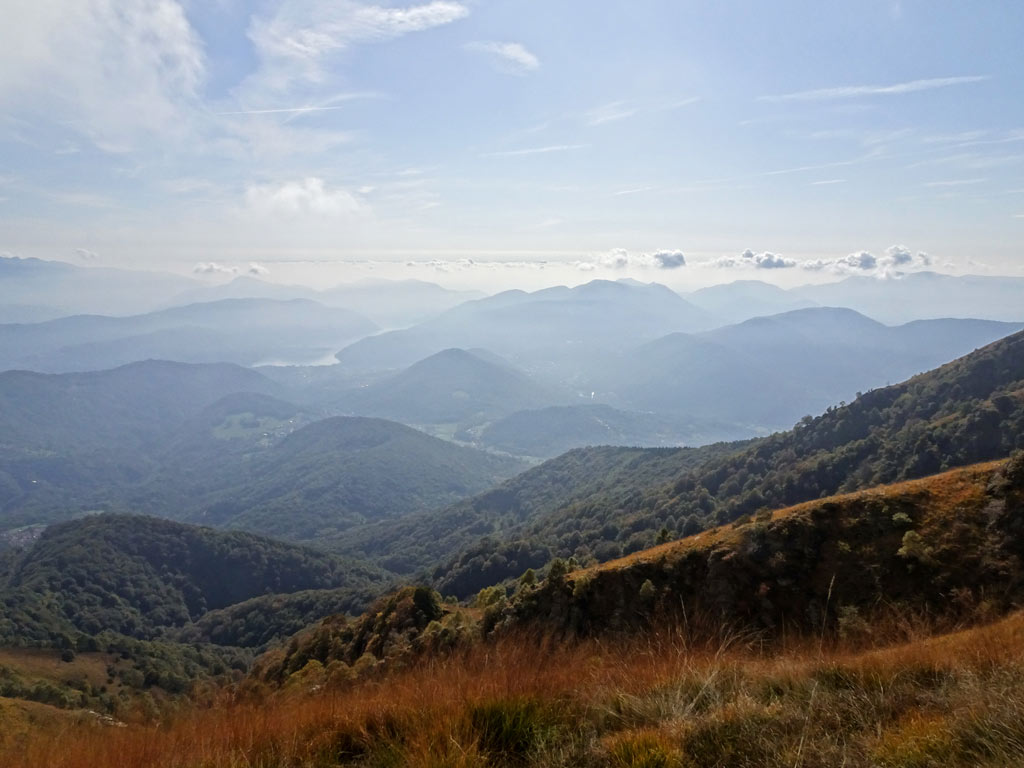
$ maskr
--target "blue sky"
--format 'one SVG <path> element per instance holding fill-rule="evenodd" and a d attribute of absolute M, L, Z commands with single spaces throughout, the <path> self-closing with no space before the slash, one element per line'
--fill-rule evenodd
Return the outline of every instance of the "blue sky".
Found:
<path fill-rule="evenodd" d="M 518 269 L 535 283 L 620 275 L 685 285 L 754 277 L 790 284 L 854 274 L 890 275 L 912 269 L 1019 274 L 1024 233 L 1024 54 L 1024 5 L 1018 1 L 962 2 L 574 2 L 527 0 L 397 3 L 206 0 L 44 0 L 10 4 L 0 36 L 0 252 L 190 272 L 197 264 L 215 277 L 249 269 L 273 277 L 316 276 L 308 264 L 360 264 L 391 276 L 459 275 L 460 283 L 514 281 Z"/>

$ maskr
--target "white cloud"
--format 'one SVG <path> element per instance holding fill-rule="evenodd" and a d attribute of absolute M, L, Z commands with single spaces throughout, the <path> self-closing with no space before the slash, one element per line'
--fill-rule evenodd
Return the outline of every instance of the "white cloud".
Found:
<path fill-rule="evenodd" d="M 924 269 L 931 266 L 933 262 L 932 258 L 926 253 L 922 252 L 913 253 L 903 245 L 892 245 L 886 249 L 885 255 L 879 258 L 878 262 L 880 270 L 886 274 L 907 271 Z"/>
<path fill-rule="evenodd" d="M 721 268 L 739 268 L 774 269 L 791 268 L 797 266 L 798 262 L 793 259 L 787 258 L 781 255 L 769 252 L 756 253 L 748 249 L 738 256 L 724 256 L 712 261 L 712 265 Z"/>
<path fill-rule="evenodd" d="M 94 261 L 98 258 L 98 254 L 91 250 L 84 248 L 76 248 L 74 251 L 75 256 L 80 260 L 90 262 Z"/>
<path fill-rule="evenodd" d="M 196 274 L 211 275 L 233 275 L 237 273 L 237 268 L 224 265 L 214 262 L 205 262 L 196 264 L 191 271 Z"/>
<path fill-rule="evenodd" d="M 759 100 L 772 102 L 829 100 L 884 95 L 898 95 L 979 82 L 989 80 L 989 75 L 969 76 L 922 79 L 886 85 L 868 85 L 846 86 L 808 90 L 779 95 L 759 97 Z"/>
<path fill-rule="evenodd" d="M 599 262 L 600 266 L 612 269 L 622 269 L 630 265 L 630 257 L 627 249 L 617 248 L 610 250 L 600 258 Z"/>
<path fill-rule="evenodd" d="M 257 88 L 284 90 L 296 82 L 320 83 L 326 78 L 325 67 L 331 56 L 352 45 L 384 41 L 451 23 L 467 16 L 470 10 L 462 3 L 441 0 L 400 8 L 371 5 L 345 0 L 341 2 L 323 2 L 319 0 L 287 0 L 279 5 L 272 17 L 254 17 L 247 32 L 263 61 L 263 69 L 253 80 Z"/>
<path fill-rule="evenodd" d="M 58 113 L 62 123 L 81 133 L 106 152 L 132 151 L 145 136 L 179 140 L 189 134 L 196 116 L 196 98 L 205 77 L 205 60 L 200 40 L 189 23 L 182 5 L 174 0 L 66 0 L 62 2 L 17 2 L 4 9 L 4 23 L 0 27 L 0 98 L 8 110 L 32 119 L 47 119 Z"/>
<path fill-rule="evenodd" d="M 664 249 L 655 251 L 651 253 L 639 253 L 633 254 L 622 248 L 613 248 L 597 258 L 596 262 L 581 262 L 577 264 L 577 269 L 585 269 L 580 264 L 589 263 L 594 267 L 598 266 L 608 269 L 619 270 L 629 268 L 641 268 L 674 269 L 685 266 L 686 260 L 683 252 L 675 249 Z"/>
<path fill-rule="evenodd" d="M 270 271 L 267 267 L 255 262 L 250 262 L 247 271 L 249 275 L 261 277 L 268 275 Z"/>
<path fill-rule="evenodd" d="M 871 271 L 877 268 L 878 264 L 877 258 L 869 252 L 864 251 L 849 254 L 836 260 L 835 263 L 840 269 L 847 269 L 855 271 Z"/>
<path fill-rule="evenodd" d="M 885 254 L 879 257 L 867 251 L 856 252 L 840 258 L 809 261 L 800 263 L 801 268 L 814 271 L 826 270 L 840 274 L 851 274 L 870 275 L 878 277 L 890 277 L 927 268 L 933 263 L 931 258 L 927 253 L 921 252 L 914 253 L 902 245 L 894 245 L 887 248 Z"/>
<path fill-rule="evenodd" d="M 470 42 L 465 46 L 466 50 L 487 54 L 499 71 L 517 75 L 526 74 L 540 69 L 540 60 L 520 43 L 490 41 Z"/>
<path fill-rule="evenodd" d="M 311 214 L 324 217 L 353 216 L 365 212 L 365 207 L 352 192 L 341 188 L 330 189 L 322 178 L 308 177 L 304 179 L 275 184 L 251 186 L 246 190 L 245 198 L 249 209 L 260 215 L 290 215 Z"/>

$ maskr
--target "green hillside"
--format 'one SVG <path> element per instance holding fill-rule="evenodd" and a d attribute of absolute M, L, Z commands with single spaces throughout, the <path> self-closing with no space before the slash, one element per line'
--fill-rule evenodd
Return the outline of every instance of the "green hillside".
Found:
<path fill-rule="evenodd" d="M 267 594 L 297 592 L 301 590 L 346 588 L 355 592 L 385 582 L 381 571 L 312 550 L 240 532 L 223 532 L 146 517 L 121 515 L 101 515 L 51 526 L 30 549 L 17 558 L 0 591 L 4 607 L 0 622 L 0 645 L 26 645 L 40 647 L 88 646 L 86 638 L 109 632 L 144 640 L 166 637 L 165 630 L 182 627 L 211 611 Z"/>
<path fill-rule="evenodd" d="M 234 478 L 191 500 L 176 516 L 191 521 L 248 530 L 289 539 L 319 541 L 326 536 L 334 536 L 357 524 L 395 519 L 441 507 L 484 490 L 519 471 L 524 465 L 516 460 L 454 445 L 397 423 L 368 418 L 336 417 L 315 422 L 294 432 L 236 468 Z"/>
<path fill-rule="evenodd" d="M 209 406 L 233 393 L 245 392 L 275 395 L 280 388 L 258 373 L 233 365 L 192 365 L 151 360 L 111 370 L 91 373 L 53 375 L 16 371 L 0 373 L 0 530 L 33 523 L 54 522 L 93 509 L 132 509 L 123 504 L 123 492 L 164 466 L 168 440 Z"/>
<path fill-rule="evenodd" d="M 555 554 L 548 542 L 536 540 L 525 545 L 516 542 L 516 532 L 524 530 L 531 521 L 549 515 L 560 516 L 571 529 L 574 517 L 592 509 L 615 510 L 646 488 L 661 485 L 676 475 L 681 467 L 697 465 L 720 453 L 738 450 L 743 444 L 721 444 L 702 448 L 650 449 L 603 447 L 574 450 L 531 469 L 486 492 L 439 510 L 433 510 L 392 522 L 361 527 L 328 543 L 333 550 L 357 557 L 371 559 L 396 572 L 408 575 L 429 570 L 451 593 L 465 596 L 504 579 L 518 575 L 527 568 L 542 565 Z"/>
<path fill-rule="evenodd" d="M 768 508 L 775 509 L 833 494 L 927 475 L 953 467 L 1005 457 L 1024 444 L 1024 333 L 1018 333 L 944 366 L 903 383 L 866 393 L 848 405 L 832 408 L 818 418 L 806 418 L 792 430 L 725 451 L 691 466 L 665 467 L 663 454 L 639 452 L 635 460 L 638 473 L 649 461 L 660 468 L 651 482 L 595 494 L 585 503 L 568 506 L 553 504 L 518 525 L 499 530 L 485 525 L 479 534 L 491 534 L 492 540 L 465 549 L 456 561 L 488 562 L 508 551 L 547 549 L 556 557 L 607 560 L 653 545 L 658 538 L 673 539 Z M 449 586 L 452 565 L 434 571 L 438 584 Z"/>
<path fill-rule="evenodd" d="M 545 580 L 540 587 L 520 591 L 507 610 L 514 623 L 539 621 L 545 628 L 593 633 L 642 627 L 661 620 L 686 616 L 691 627 L 713 635 L 724 626 L 775 633 L 819 631 L 826 627 L 846 634 L 867 633 L 886 620 L 925 615 L 934 627 L 990 619 L 1020 607 L 1024 598 L 1024 452 L 1007 461 L 982 464 L 924 478 L 818 500 L 758 516 L 751 522 L 718 528 L 600 565 Z"/>

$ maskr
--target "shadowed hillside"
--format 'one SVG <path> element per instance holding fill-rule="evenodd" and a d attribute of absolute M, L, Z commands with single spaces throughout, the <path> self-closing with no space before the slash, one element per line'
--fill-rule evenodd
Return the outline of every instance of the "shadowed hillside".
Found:
<path fill-rule="evenodd" d="M 370 566 L 339 559 L 319 552 L 239 532 L 223 532 L 140 516 L 102 515 L 50 527 L 33 546 L 16 560 L 0 592 L 5 610 L 0 621 L 0 643 L 46 647 L 87 646 L 85 639 L 107 631 L 141 639 L 154 639 L 168 628 L 181 627 L 208 612 L 270 593 L 292 593 L 302 590 L 347 587 L 350 607 L 359 605 L 359 591 L 384 584 L 383 574 Z"/>

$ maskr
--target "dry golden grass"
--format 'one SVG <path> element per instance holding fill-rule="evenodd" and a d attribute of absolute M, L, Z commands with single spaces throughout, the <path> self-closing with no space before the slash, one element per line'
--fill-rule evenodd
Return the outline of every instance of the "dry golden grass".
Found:
<path fill-rule="evenodd" d="M 771 520 L 776 520 L 806 514 L 827 504 L 834 504 L 841 507 L 877 500 L 890 500 L 899 499 L 914 500 L 921 509 L 927 510 L 926 523 L 947 519 L 956 508 L 978 502 L 983 498 L 986 484 L 992 475 L 1007 462 L 1002 460 L 978 464 L 927 477 L 809 501 L 772 512 Z M 711 550 L 719 547 L 735 545 L 741 538 L 740 529 L 732 524 L 711 529 L 677 541 L 673 541 L 574 572 L 570 577 L 586 576 L 596 572 L 626 568 L 642 562 L 652 562 L 679 557 L 691 550 Z"/>
<path fill-rule="evenodd" d="M 12 768 L 310 768 L 339 765 L 439 767 L 505 765 L 567 766 L 852 766 L 1024 765 L 1024 614 L 985 627 L 862 653 L 838 647 L 823 652 L 814 638 L 791 640 L 766 653 L 737 638 L 717 646 L 689 644 L 679 633 L 663 632 L 627 642 L 584 641 L 565 646 L 509 639 L 348 687 L 224 694 L 213 706 L 188 711 L 160 725 L 112 729 L 85 722 L 56 723 L 38 729 L 0 753 L 0 764 Z"/>

